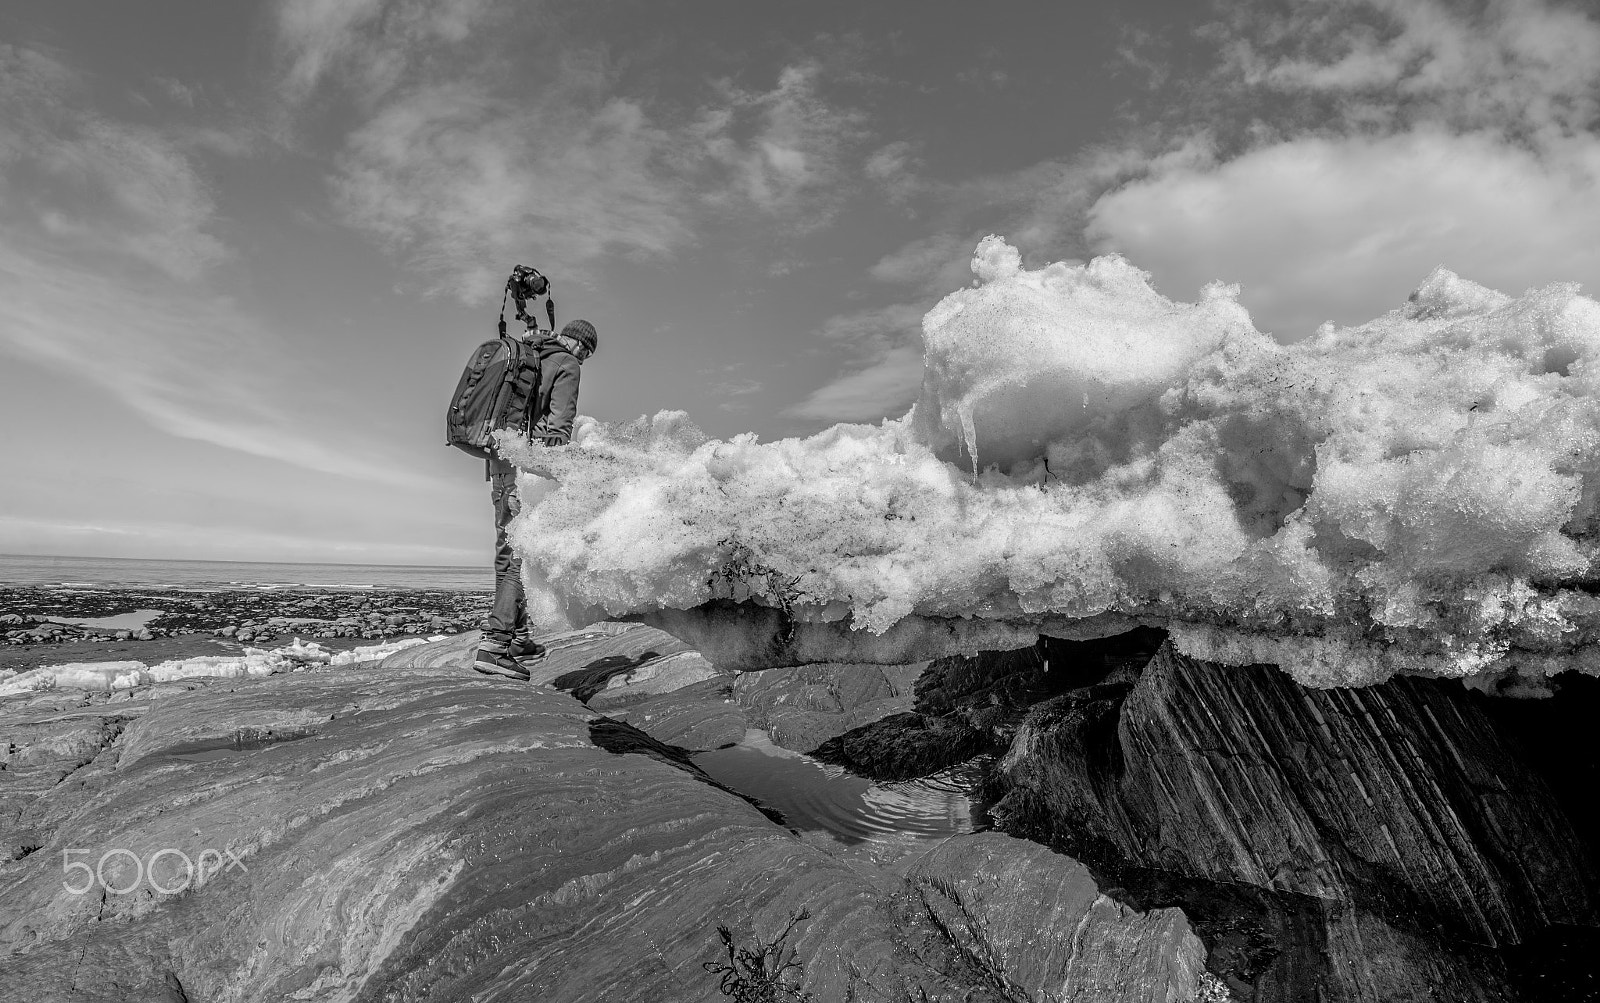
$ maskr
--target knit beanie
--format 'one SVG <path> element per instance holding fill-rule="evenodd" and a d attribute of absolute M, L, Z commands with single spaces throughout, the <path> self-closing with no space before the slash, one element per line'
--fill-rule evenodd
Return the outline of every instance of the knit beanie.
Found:
<path fill-rule="evenodd" d="M 567 323 L 561 331 L 562 336 L 570 338 L 586 348 L 591 355 L 596 351 L 598 339 L 597 332 L 591 323 L 582 319 L 576 319 Z"/>

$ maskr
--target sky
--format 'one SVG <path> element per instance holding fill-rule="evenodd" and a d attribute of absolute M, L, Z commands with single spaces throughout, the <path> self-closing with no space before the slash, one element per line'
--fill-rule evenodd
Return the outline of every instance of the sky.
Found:
<path fill-rule="evenodd" d="M 1539 0 L 1366 0 L 973 4 L 599 0 L 566 4 L 500 0 L 140 0 L 23 0 L 0 9 L 0 428 L 0 552 L 170 558 L 443 564 L 486 563 L 493 525 L 480 463 L 443 445 L 441 410 L 472 346 L 490 335 L 504 277 L 519 262 L 551 276 L 560 322 L 582 316 L 597 326 L 601 348 L 585 365 L 579 411 L 608 422 L 680 408 L 713 437 L 753 431 L 766 440 L 903 415 L 921 387 L 921 316 L 944 295 L 973 281 L 968 262 L 983 235 L 1002 234 L 1030 266 L 1120 252 L 1172 299 L 1193 301 L 1207 282 L 1237 283 L 1258 329 L 1293 343 L 1326 322 L 1357 324 L 1397 306 L 1438 265 L 1512 294 L 1557 280 L 1600 289 L 1600 17 L 1590 5 Z"/>

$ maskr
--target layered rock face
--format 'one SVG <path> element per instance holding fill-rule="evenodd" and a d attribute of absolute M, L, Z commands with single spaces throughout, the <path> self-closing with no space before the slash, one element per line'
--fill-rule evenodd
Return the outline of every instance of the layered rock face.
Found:
<path fill-rule="evenodd" d="M 1105 681 L 1051 698 L 1031 708 L 993 776 L 993 816 L 1001 829 L 1042 840 L 1090 864 L 1124 901 L 1141 906 L 1182 905 L 1212 948 L 1211 962 L 1239 998 L 1263 1000 L 1490 1000 L 1519 998 L 1502 949 L 1529 943 L 1551 928 L 1600 926 L 1593 859 L 1548 786 L 1470 692 L 1450 682 L 1404 678 L 1361 689 L 1310 690 L 1270 667 L 1226 668 L 1185 658 L 1164 646 L 1134 682 Z"/>
<path fill-rule="evenodd" d="M 1152 630 L 1091 641 L 1040 640 L 1033 648 L 935 660 L 917 683 L 913 707 L 828 741 L 816 754 L 868 775 L 890 778 L 934 772 L 978 749 L 995 751 L 984 794 L 994 826 L 1084 863 L 1110 899 L 1134 910 L 1180 907 L 1208 950 L 1207 964 L 1239 1001 L 1575 1001 L 1600 999 L 1600 919 L 1592 783 L 1598 758 L 1574 732 L 1600 703 L 1592 680 L 1577 680 L 1556 700 L 1527 701 L 1488 697 L 1450 681 L 1404 677 L 1358 689 L 1307 689 L 1272 666 L 1227 667 L 1181 657 Z M 1027 899 L 1014 893 L 996 897 L 1012 905 Z"/>
<path fill-rule="evenodd" d="M 738 686 L 723 674 L 695 681 L 690 659 L 656 630 L 610 625 L 548 638 L 551 654 L 531 686 L 484 678 L 467 669 L 473 638 L 463 637 L 399 653 L 384 664 L 252 679 L 211 680 L 96 697 L 59 690 L 0 705 L 8 768 L 0 772 L 0 820 L 12 858 L 0 865 L 0 965 L 8 998 L 35 1000 L 721 1000 L 702 963 L 717 956 L 716 925 L 726 923 L 742 946 L 770 939 L 801 908 L 811 913 L 790 938 L 816 999 L 990 1001 L 1049 998 L 1084 971 L 1128 987 L 1121 999 L 1167 1000 L 1193 976 L 1197 946 L 1179 915 L 1111 909 L 1066 859 L 1001 837 L 957 837 L 921 865 L 916 882 L 831 856 L 704 777 L 677 751 L 540 684 L 569 673 L 627 666 L 622 683 L 595 692 L 623 702 L 631 685 L 641 707 L 690 692 Z M 1024 952 L 1016 941 L 1028 925 L 1045 932 L 1053 918 L 1071 917 L 1080 939 Z M 986 881 L 1027 890 L 1026 911 L 980 908 Z M 826 683 L 772 679 L 781 696 Z M 1117 965 L 1103 958 L 1103 944 L 1131 945 Z M 949 908 L 964 901 L 968 924 L 957 931 Z"/>

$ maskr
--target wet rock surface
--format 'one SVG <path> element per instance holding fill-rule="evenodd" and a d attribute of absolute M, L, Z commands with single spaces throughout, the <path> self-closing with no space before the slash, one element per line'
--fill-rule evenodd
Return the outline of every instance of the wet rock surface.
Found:
<path fill-rule="evenodd" d="M 716 957 L 716 925 L 727 924 L 742 944 L 770 938 L 801 908 L 811 913 L 790 938 L 817 999 L 1007 1000 L 1001 968 L 947 933 L 921 890 L 892 873 L 837 858 L 773 822 L 743 799 L 695 775 L 683 752 L 601 716 L 547 683 L 604 658 L 639 658 L 668 640 L 655 631 L 620 624 L 546 637 L 550 652 L 529 685 L 482 677 L 469 669 L 475 637 L 464 635 L 393 654 L 382 664 L 256 679 L 194 680 L 91 703 L 59 692 L 0 707 L 10 753 L 0 780 L 0 816 L 19 851 L 0 864 L 0 959 L 9 995 L 32 1000 L 722 999 L 700 962 Z M 721 681 L 704 680 L 644 698 L 656 701 Z M 1051 856 L 1015 868 L 1062 866 Z"/>

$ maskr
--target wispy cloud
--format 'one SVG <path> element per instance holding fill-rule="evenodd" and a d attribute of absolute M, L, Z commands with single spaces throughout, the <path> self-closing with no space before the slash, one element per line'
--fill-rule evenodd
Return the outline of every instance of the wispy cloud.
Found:
<path fill-rule="evenodd" d="M 826 220 L 845 194 L 841 176 L 844 153 L 863 137 L 861 114 L 828 102 L 821 94 L 822 64 L 804 62 L 783 68 L 773 89 L 764 92 L 746 90 L 724 80 L 717 87 L 720 100 L 704 108 L 688 130 L 712 165 L 719 168 L 727 183 L 701 187 L 702 199 L 720 205 L 747 203 L 769 214 L 787 215 L 804 225 L 816 225 Z M 690 156 L 690 171 L 699 167 Z"/>
<path fill-rule="evenodd" d="M 915 400 L 921 388 L 922 372 L 921 320 L 927 306 L 920 304 L 899 304 L 833 317 L 820 334 L 837 345 L 848 360 L 842 374 L 785 411 L 787 415 L 804 419 L 835 421 L 870 421 L 901 414 Z"/>
<path fill-rule="evenodd" d="M 356 111 L 333 180 L 336 202 L 347 221 L 375 235 L 430 280 L 434 289 L 473 299 L 492 291 L 508 261 L 534 253 L 566 275 L 583 275 L 596 260 L 612 254 L 658 257 L 697 242 L 707 226 L 812 228 L 830 219 L 854 184 L 847 166 L 859 156 L 861 115 L 827 98 L 828 66 L 801 56 L 779 71 L 766 89 L 724 79 L 705 81 L 701 97 L 669 105 L 647 91 L 629 91 L 602 46 L 560 36 L 559 18 L 532 31 L 523 7 L 501 0 L 459 0 L 445 4 L 375 0 L 338 5 L 315 0 L 288 0 L 278 8 L 284 99 L 314 116 L 318 93 L 351 95 Z"/>
<path fill-rule="evenodd" d="M 1222 28 L 1225 79 L 1230 76 L 1245 87 L 1286 94 L 1334 98 L 1332 106 L 1349 126 L 1402 128 L 1422 121 L 1465 129 L 1492 129 L 1532 136 L 1575 135 L 1593 128 L 1600 113 L 1600 27 L 1592 8 L 1537 0 L 1493 0 L 1483 5 L 1446 4 L 1437 0 L 1334 0 L 1325 3 L 1293 5 L 1277 12 L 1253 9 L 1247 20 L 1238 9 Z"/>
<path fill-rule="evenodd" d="M 226 298 L 148 278 L 135 283 L 120 277 L 104 256 L 70 257 L 20 251 L 0 240 L 0 348 L 83 381 L 85 393 L 102 393 L 122 402 L 150 424 L 175 437 L 201 441 L 314 471 L 409 488 L 433 486 L 398 463 L 385 463 L 363 429 L 346 429 L 335 435 L 319 434 L 278 402 L 294 377 L 272 351 L 279 339 L 239 312 Z M 86 296 L 116 304 L 114 316 L 85 309 Z"/>
<path fill-rule="evenodd" d="M 177 144 L 154 129 L 108 119 L 82 107 L 83 83 L 73 71 L 38 50 L 0 44 L 0 167 L 0 219 L 15 238 L 30 233 L 32 239 L 59 246 L 90 240 L 142 261 L 178 279 L 193 279 L 229 254 L 224 244 L 210 232 L 216 209 L 209 187 Z"/>
<path fill-rule="evenodd" d="M 492 291 L 507 263 L 537 251 L 541 260 L 581 264 L 611 250 L 659 255 L 692 239 L 684 191 L 661 178 L 659 165 L 671 142 L 634 102 L 602 95 L 591 83 L 575 77 L 524 102 L 494 99 L 474 84 L 441 84 L 416 89 L 393 101 L 351 135 L 335 185 L 338 202 L 351 222 L 376 234 L 444 288 L 468 298 Z"/>
<path fill-rule="evenodd" d="M 913 143 L 903 140 L 897 140 L 884 145 L 871 152 L 863 162 L 862 171 L 865 176 L 876 184 L 895 202 L 904 202 L 919 191 L 922 183 L 920 173 L 923 165 Z"/>
<path fill-rule="evenodd" d="M 428 55 L 435 47 L 461 43 L 500 12 L 487 0 L 282 0 L 277 9 L 278 39 L 283 60 L 280 88 L 286 100 L 295 105 L 307 100 L 330 76 L 355 89 L 362 98 L 371 102 L 399 84 L 418 58 Z M 538 4 L 519 4 L 513 9 L 528 18 L 537 12 Z"/>
<path fill-rule="evenodd" d="M 300 425 L 277 400 L 291 376 L 271 350 L 277 339 L 208 287 L 207 276 L 230 258 L 232 251 L 211 232 L 219 218 L 210 187 L 183 146 L 149 127 L 107 117 L 88 107 L 85 84 L 75 71 L 35 50 L 0 45 L 0 235 L 0 349 L 55 369 L 86 384 L 84 392 L 110 395 L 170 435 L 207 442 L 312 470 L 416 487 L 425 481 L 403 470 L 363 457 L 356 442 L 335 445 Z"/>

